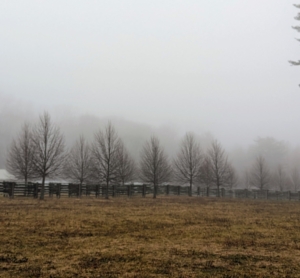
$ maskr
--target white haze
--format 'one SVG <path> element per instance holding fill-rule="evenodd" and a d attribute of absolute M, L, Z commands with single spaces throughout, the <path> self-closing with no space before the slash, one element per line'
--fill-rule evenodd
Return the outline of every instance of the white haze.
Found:
<path fill-rule="evenodd" d="M 63 125 L 66 119 L 83 115 L 99 117 L 103 121 L 112 118 L 140 125 L 138 138 L 144 139 L 161 129 L 164 146 L 172 149 L 186 131 L 193 131 L 201 136 L 210 133 L 229 150 L 238 145 L 245 149 L 259 136 L 264 137 L 270 136 L 288 142 L 293 146 L 298 145 L 300 137 L 299 121 L 300 109 L 299 68 L 289 66 L 287 61 L 300 59 L 299 44 L 294 38 L 298 35 L 290 26 L 298 24 L 293 18 L 298 11 L 291 0 L 240 1 L 236 0 L 219 1 L 187 0 L 140 1 L 136 0 L 120 1 L 23 1 L 5 0 L 0 2 L 0 94 L 2 122 L 0 133 L 11 139 L 25 118 L 32 119 L 46 109 Z M 127 142 L 134 142 L 135 128 L 130 129 L 133 133 Z M 78 135 L 84 131 L 74 127 Z M 18 125 L 10 124 L 18 121 Z"/>

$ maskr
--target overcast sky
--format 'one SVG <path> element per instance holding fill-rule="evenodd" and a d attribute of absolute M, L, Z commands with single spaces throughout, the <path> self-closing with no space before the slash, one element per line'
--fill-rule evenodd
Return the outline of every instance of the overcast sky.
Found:
<path fill-rule="evenodd" d="M 180 0 L 72 1 L 24 1 L 0 0 L 0 95 L 30 104 L 43 110 L 55 107 L 68 107 L 81 113 L 95 114 L 101 117 L 114 116 L 158 126 L 166 124 L 172 125 L 181 132 L 191 130 L 198 132 L 209 131 L 224 144 L 248 144 L 258 136 L 270 136 L 296 144 L 300 141 L 300 67 L 289 67 L 288 60 L 300 60 L 300 43 L 293 38 L 300 37 L 290 26 L 298 24 L 294 19 L 298 11 L 293 5 L 294 0 L 253 0 L 249 1 L 235 0 Z"/>

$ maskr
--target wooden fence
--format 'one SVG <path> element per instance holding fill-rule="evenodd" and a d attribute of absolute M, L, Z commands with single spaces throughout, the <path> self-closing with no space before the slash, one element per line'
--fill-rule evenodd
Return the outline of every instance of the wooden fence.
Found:
<path fill-rule="evenodd" d="M 213 197 L 231 198 L 254 199 L 259 199 L 300 201 L 300 192 L 282 191 L 256 190 L 237 189 L 231 190 L 223 188 L 219 190 L 210 188 L 200 187 L 193 187 L 191 194 L 190 193 L 190 188 L 185 186 L 169 185 L 160 185 L 158 188 L 157 195 L 174 196 L 184 196 Z M 106 185 L 96 184 L 85 184 L 80 188 L 79 184 L 51 183 L 45 185 L 45 196 L 60 198 L 61 197 L 74 197 L 89 196 L 102 197 L 106 196 Z M 41 191 L 41 183 L 29 183 L 26 185 L 22 183 L 0 182 L 0 194 L 1 194 L 10 198 L 19 197 L 25 197 L 38 198 Z M 129 185 L 113 185 L 108 187 L 108 196 L 114 197 L 121 196 L 134 197 L 136 196 L 145 197 L 153 194 L 154 189 L 153 185 L 146 184 L 138 185 L 131 184 Z"/>

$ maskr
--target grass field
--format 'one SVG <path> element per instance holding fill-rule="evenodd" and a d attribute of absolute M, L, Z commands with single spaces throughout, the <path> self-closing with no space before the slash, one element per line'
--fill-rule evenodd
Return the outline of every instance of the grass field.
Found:
<path fill-rule="evenodd" d="M 128 199 L 120 198 L 106 200 L 102 199 L 47 199 L 43 201 L 18 199 L 10 200 L 0 197 L 0 277 L 300 277 L 300 203 L 292 202 L 261 201 L 179 197 L 160 197 L 156 200 L 137 198 Z"/>

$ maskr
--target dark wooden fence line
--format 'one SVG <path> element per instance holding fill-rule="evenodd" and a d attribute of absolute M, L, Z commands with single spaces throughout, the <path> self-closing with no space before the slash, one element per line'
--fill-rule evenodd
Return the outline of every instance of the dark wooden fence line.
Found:
<path fill-rule="evenodd" d="M 157 191 L 157 195 L 172 196 L 185 196 L 208 197 L 233 198 L 246 199 L 286 200 L 291 201 L 300 201 L 300 192 L 282 191 L 258 190 L 236 189 L 233 190 L 222 188 L 218 190 L 214 188 L 204 187 L 194 187 L 191 193 L 189 187 L 185 186 L 171 185 L 159 185 Z M 106 185 L 100 184 L 85 184 L 81 185 L 72 183 L 67 184 L 63 183 L 50 183 L 45 185 L 45 196 L 49 196 L 50 198 L 73 197 L 79 198 L 85 196 L 105 197 L 107 188 Z M 10 198 L 19 197 L 25 197 L 38 198 L 41 190 L 41 183 L 28 183 L 28 184 L 9 182 L 0 182 L 0 194 L 1 194 Z M 132 197 L 144 197 L 153 195 L 154 187 L 148 184 L 131 184 L 121 185 L 115 184 L 108 187 L 108 196 L 113 197 L 123 196 Z"/>

